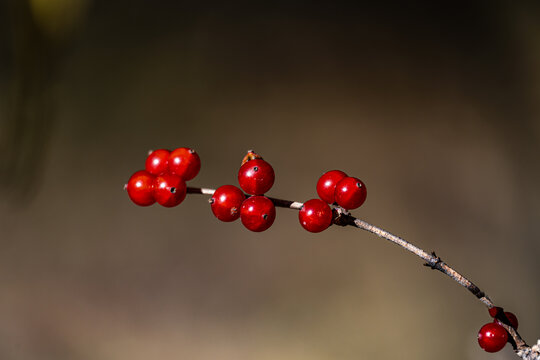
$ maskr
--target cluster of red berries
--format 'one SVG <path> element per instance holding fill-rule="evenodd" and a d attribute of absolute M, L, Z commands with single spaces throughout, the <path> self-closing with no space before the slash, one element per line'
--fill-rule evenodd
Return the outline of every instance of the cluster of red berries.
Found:
<path fill-rule="evenodd" d="M 226 222 L 232 222 L 239 218 L 244 226 L 248 229 L 255 232 L 260 232 L 266 230 L 273 224 L 276 214 L 274 203 L 269 198 L 263 195 L 273 186 L 275 179 L 275 175 L 272 166 L 259 155 L 249 150 L 248 153 L 244 158 L 238 173 L 238 181 L 242 190 L 235 186 L 231 185 L 225 185 L 218 188 L 214 193 L 210 201 L 212 212 L 219 220 Z M 250 195 L 247 199 L 243 191 Z"/>
<path fill-rule="evenodd" d="M 167 207 L 173 207 L 178 205 L 184 200 L 187 190 L 186 181 L 193 179 L 199 172 L 201 164 L 198 154 L 192 149 L 183 147 L 172 151 L 163 149 L 151 151 L 148 156 L 145 163 L 145 170 L 141 170 L 134 173 L 130 178 L 125 187 L 131 200 L 136 204 L 142 206 L 148 206 L 157 202 L 161 205 Z"/>
<path fill-rule="evenodd" d="M 501 324 L 500 318 L 505 318 L 505 323 L 517 330 L 518 326 L 518 319 L 512 312 L 504 312 L 501 307 L 494 307 L 489 309 L 489 313 L 495 320 L 491 323 L 485 324 L 480 330 L 478 334 L 478 342 L 481 348 L 488 352 L 498 352 L 503 348 L 508 341 L 509 335 L 506 329 Z"/>
<path fill-rule="evenodd" d="M 232 222 L 239 218 L 247 229 L 257 232 L 266 230 L 273 224 L 276 214 L 275 207 L 272 200 L 263 195 L 273 186 L 275 175 L 272 166 L 259 155 L 249 150 L 244 158 L 238 174 L 238 181 L 242 190 L 232 185 L 225 185 L 218 188 L 210 200 L 212 211 L 218 219 L 227 222 Z M 333 223 L 333 213 L 329 204 L 336 204 L 347 210 L 355 209 L 363 204 L 367 195 L 366 187 L 361 180 L 351 177 L 339 170 L 332 170 L 322 175 L 318 181 L 317 189 L 320 199 L 312 199 L 305 202 L 299 212 L 299 221 L 303 228 L 314 233 L 320 232 L 328 228 Z M 247 192 L 248 198 L 242 191 Z"/>
<path fill-rule="evenodd" d="M 240 218 L 244 226 L 251 231 L 258 232 L 266 230 L 273 224 L 276 215 L 275 204 L 265 194 L 274 185 L 275 175 L 272 166 L 259 155 L 250 150 L 243 160 L 237 176 L 240 188 L 232 185 L 225 185 L 218 188 L 210 200 L 212 212 L 220 221 L 231 222 Z M 150 152 L 146 160 L 145 169 L 133 174 L 126 185 L 126 189 L 131 200 L 137 205 L 148 206 L 156 202 L 166 207 L 175 207 L 183 201 L 187 192 L 186 181 L 193 179 L 199 172 L 201 164 L 199 156 L 193 149 L 179 148 L 173 151 L 162 149 Z M 362 181 L 357 178 L 351 177 L 339 170 L 331 170 L 322 175 L 317 182 L 317 193 L 321 199 L 312 199 L 305 202 L 299 212 L 299 221 L 306 230 L 317 233 L 326 229 L 333 223 L 333 212 L 329 204 L 337 205 L 347 210 L 355 209 L 363 204 L 367 196 L 366 187 Z"/>
<path fill-rule="evenodd" d="M 305 202 L 299 213 L 299 221 L 303 228 L 314 233 L 320 232 L 326 229 L 332 224 L 333 218 L 332 210 L 328 204 L 338 205 L 347 210 L 355 209 L 361 206 L 367 198 L 367 190 L 365 184 L 359 179 L 354 177 L 350 177 L 342 171 L 338 170 L 331 170 L 322 175 L 318 180 L 316 188 L 320 199 L 312 199 Z"/>

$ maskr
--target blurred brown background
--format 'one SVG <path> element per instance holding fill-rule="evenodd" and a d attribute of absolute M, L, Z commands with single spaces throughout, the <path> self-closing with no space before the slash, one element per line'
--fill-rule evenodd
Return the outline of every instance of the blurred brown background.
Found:
<path fill-rule="evenodd" d="M 204 3 L 176 1 L 36 0 L 6 0 L 0 4 L 0 358 L 4 360 L 274 359 L 291 360 L 364 359 L 515 359 L 509 345 L 499 354 L 486 354 L 477 346 L 476 332 L 489 318 L 485 309 L 473 296 L 441 274 L 422 267 L 420 260 L 383 240 L 355 229 L 332 228 L 316 236 L 300 228 L 295 211 L 280 209 L 273 228 L 261 234 L 248 232 L 240 223 L 224 224 L 213 217 L 204 196 L 190 196 L 179 208 L 138 208 L 121 189 L 131 173 L 143 167 L 147 149 L 191 146 L 198 150 L 204 167 L 191 186 L 234 184 L 240 161 L 247 149 L 255 148 L 275 167 L 277 178 L 271 196 L 303 201 L 316 196 L 315 181 L 324 171 L 337 168 L 366 181 L 369 199 L 355 214 L 436 253 L 478 284 L 496 303 L 519 315 L 520 332 L 530 344 L 540 337 L 539 275 L 540 235 L 540 6 L 538 2 L 455 2 L 450 6 L 396 2 L 351 5 L 296 1 Z"/>

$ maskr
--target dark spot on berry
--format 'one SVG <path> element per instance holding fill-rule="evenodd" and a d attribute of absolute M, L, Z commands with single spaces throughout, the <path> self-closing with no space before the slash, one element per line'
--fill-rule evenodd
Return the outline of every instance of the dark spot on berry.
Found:
<path fill-rule="evenodd" d="M 237 213 L 238 211 L 239 210 L 235 207 L 232 207 L 230 212 L 232 213 L 230 214 L 234 214 L 233 215 Z"/>
<path fill-rule="evenodd" d="M 357 182 L 356 185 L 359 189 L 360 188 L 362 187 L 362 184 L 359 182 Z"/>
<path fill-rule="evenodd" d="M 174 194 L 175 192 L 176 194 L 176 188 L 175 187 L 171 187 L 170 192 Z"/>
<path fill-rule="evenodd" d="M 189 149 L 189 153 L 192 154 L 196 153 L 195 152 L 195 150 L 191 149 Z"/>
<path fill-rule="evenodd" d="M 207 201 L 211 204 L 212 204 L 216 201 L 212 198 L 211 198 Z"/>
<path fill-rule="evenodd" d="M 253 171 L 257 172 L 259 169 L 256 165 L 253 169 Z"/>
<path fill-rule="evenodd" d="M 268 216 L 267 214 L 263 214 L 262 217 L 264 220 L 267 220 Z"/>

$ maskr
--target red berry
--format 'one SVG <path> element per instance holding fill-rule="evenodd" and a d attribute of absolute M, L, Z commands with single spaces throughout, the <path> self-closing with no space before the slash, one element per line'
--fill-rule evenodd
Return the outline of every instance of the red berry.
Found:
<path fill-rule="evenodd" d="M 496 307 L 493 307 L 488 310 L 491 317 L 495 318 L 499 313 L 503 311 L 503 309 L 504 308 L 495 306 Z"/>
<path fill-rule="evenodd" d="M 518 320 L 516 316 L 513 313 L 509 312 L 504 312 L 504 314 L 508 320 L 510 325 L 515 329 L 517 330 L 518 324 Z M 497 319 L 497 316 L 503 312 L 503 308 L 501 307 L 493 307 L 489 309 L 489 314 L 494 318 L 495 318 L 494 322 L 501 321 Z"/>
<path fill-rule="evenodd" d="M 335 201 L 342 207 L 348 210 L 355 209 L 359 207 L 363 204 L 366 199 L 367 195 L 367 190 L 365 185 L 362 181 L 357 178 L 351 177 L 345 177 L 337 183 L 335 193 Z"/>
<path fill-rule="evenodd" d="M 251 196 L 242 203 L 240 214 L 243 225 L 248 229 L 255 232 L 260 232 L 269 228 L 274 222 L 276 214 L 274 205 L 271 200 L 264 196 Z"/>
<path fill-rule="evenodd" d="M 333 204 L 335 201 L 335 196 L 334 196 L 337 183 L 344 178 L 347 177 L 347 174 L 339 170 L 331 170 L 322 175 L 319 179 L 316 186 L 317 192 L 320 198 L 329 204 Z"/>
<path fill-rule="evenodd" d="M 151 152 L 148 156 L 146 160 L 145 167 L 147 171 L 154 175 L 160 175 L 164 173 L 168 170 L 168 161 L 170 154 L 170 150 L 160 149 Z"/>
<path fill-rule="evenodd" d="M 509 312 L 504 312 L 504 314 L 509 321 L 511 326 L 515 329 L 517 330 L 519 323 L 517 317 L 513 313 Z"/>
<path fill-rule="evenodd" d="M 488 352 L 496 352 L 500 350 L 504 347 L 508 340 L 508 335 L 505 329 L 500 325 L 496 323 L 488 323 L 481 328 L 478 334 L 478 342 L 481 348 Z"/>
<path fill-rule="evenodd" d="M 212 212 L 219 220 L 226 222 L 234 221 L 240 217 L 240 209 L 245 198 L 244 194 L 238 187 L 231 185 L 223 185 L 216 190 L 210 200 Z"/>
<path fill-rule="evenodd" d="M 126 189 L 131 200 L 136 204 L 142 206 L 147 206 L 151 205 L 156 201 L 153 195 L 154 184 L 155 176 L 154 176 L 146 171 L 142 170 L 134 173 L 130 178 L 126 186 Z"/>
<path fill-rule="evenodd" d="M 316 233 L 320 232 L 326 229 L 331 225 L 333 216 L 332 211 L 328 204 L 322 200 L 318 199 L 313 199 L 305 202 L 303 206 L 299 212 L 299 219 L 300 223 L 304 229 L 311 232 Z"/>
<path fill-rule="evenodd" d="M 154 196 L 157 202 L 163 206 L 168 207 L 172 207 L 176 206 L 182 202 L 186 196 L 187 188 L 184 180 L 179 176 L 167 173 L 157 177 L 155 181 L 154 190 Z"/>
<path fill-rule="evenodd" d="M 181 147 L 171 152 L 168 163 L 169 163 L 169 171 L 173 174 L 180 176 L 186 181 L 193 179 L 197 175 L 200 170 L 201 162 L 199 157 L 195 150 L 189 148 L 185 148 Z"/>
<path fill-rule="evenodd" d="M 262 159 L 256 159 L 245 162 L 240 168 L 238 174 L 238 179 L 240 186 L 246 193 L 254 195 L 261 195 L 267 192 L 273 185 L 275 178 L 274 170 L 269 163 Z"/>

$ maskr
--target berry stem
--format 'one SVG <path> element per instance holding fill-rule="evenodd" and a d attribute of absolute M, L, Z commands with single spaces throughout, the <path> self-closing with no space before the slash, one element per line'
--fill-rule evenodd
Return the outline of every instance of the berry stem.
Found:
<path fill-rule="evenodd" d="M 333 223 L 340 226 L 352 226 L 367 231 L 391 242 L 418 256 L 426 262 L 424 265 L 432 269 L 442 272 L 467 289 L 473 294 L 489 309 L 495 307 L 495 305 L 484 292 L 480 290 L 477 286 L 443 261 L 433 252 L 429 253 L 407 241 L 387 231 L 352 216 L 344 209 L 340 207 L 336 207 L 333 211 L 334 215 L 333 219 Z M 508 332 L 512 339 L 511 343 L 517 355 L 525 360 L 540 360 L 540 339 L 537 345 L 531 347 L 521 338 L 519 334 L 512 326 L 499 322 Z M 303 203 L 287 200 L 272 198 L 268 198 L 273 202 L 276 207 L 280 207 L 298 210 L 302 209 Z M 187 187 L 187 194 L 193 194 L 214 195 L 215 189 L 205 188 Z M 247 193 L 245 197 L 251 197 Z"/>

